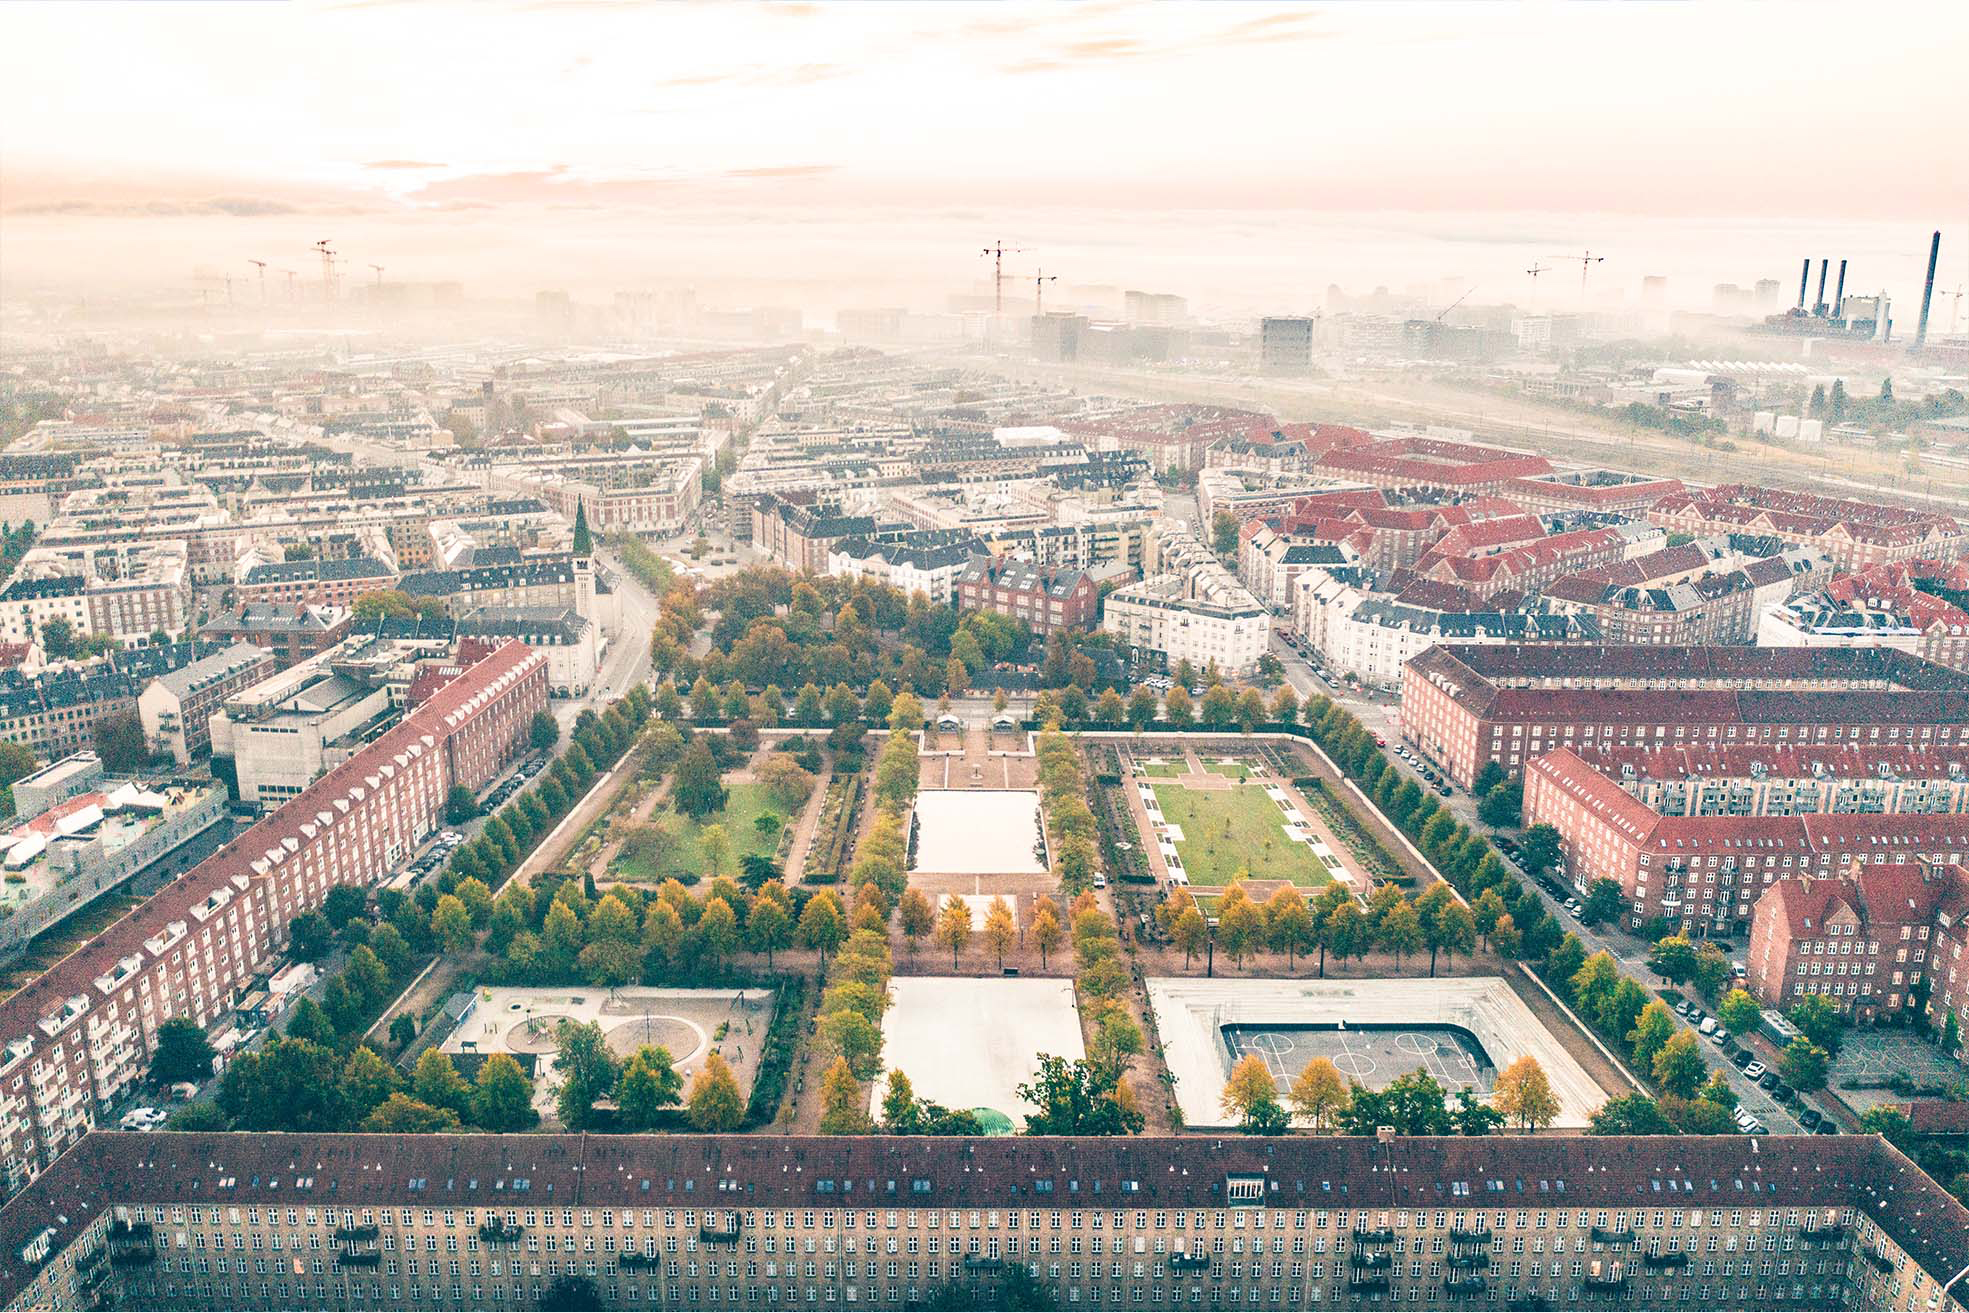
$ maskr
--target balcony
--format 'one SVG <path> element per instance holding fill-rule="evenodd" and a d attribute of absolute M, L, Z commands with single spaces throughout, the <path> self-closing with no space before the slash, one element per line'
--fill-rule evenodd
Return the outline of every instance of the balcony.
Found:
<path fill-rule="evenodd" d="M 1688 1253 L 1681 1251 L 1666 1251 L 1643 1254 L 1641 1261 L 1646 1268 L 1660 1270 L 1686 1267 L 1690 1260 Z"/>
<path fill-rule="evenodd" d="M 1487 1227 L 1467 1229 L 1453 1227 L 1449 1233 L 1449 1242 L 1453 1245 L 1478 1244 L 1488 1244 L 1493 1238 L 1493 1231 Z"/>
<path fill-rule="evenodd" d="M 967 1273 L 997 1273 L 1003 1269 L 1004 1261 L 999 1258 L 972 1254 L 964 1256 L 963 1267 Z"/>
<path fill-rule="evenodd" d="M 1353 1242 L 1358 1245 L 1392 1244 L 1395 1238 L 1393 1230 L 1385 1227 L 1374 1229 L 1355 1228 L 1352 1232 Z"/>
<path fill-rule="evenodd" d="M 1801 1244 L 1809 1246 L 1832 1247 L 1844 1245 L 1849 1237 L 1848 1228 L 1833 1226 L 1807 1229 L 1799 1232 L 1797 1238 Z"/>
<path fill-rule="evenodd" d="M 147 1243 L 142 1246 L 116 1249 L 111 1252 L 109 1262 L 112 1267 L 121 1268 L 147 1266 L 156 1261 L 156 1250 Z"/>
<path fill-rule="evenodd" d="M 1480 1253 L 1452 1254 L 1447 1257 L 1447 1264 L 1452 1269 L 1466 1269 L 1475 1271 L 1486 1270 L 1493 1264 L 1489 1253 Z"/>
<path fill-rule="evenodd" d="M 1590 1229 L 1590 1237 L 1595 1244 L 1623 1245 L 1632 1244 L 1638 1240 L 1638 1234 L 1634 1231 L 1622 1228 L 1606 1228 L 1595 1226 Z"/>
<path fill-rule="evenodd" d="M 724 1229 L 706 1225 L 700 1228 L 699 1235 L 700 1242 L 706 1245 L 716 1245 L 723 1244 L 736 1246 L 740 1239 L 740 1230 L 735 1222 Z"/>
<path fill-rule="evenodd" d="M 1371 1252 L 1357 1249 L 1349 1257 L 1349 1266 L 1358 1270 L 1380 1270 L 1392 1268 L 1393 1257 L 1389 1252 Z"/>
<path fill-rule="evenodd" d="M 1627 1273 L 1619 1264 L 1610 1268 L 1599 1270 L 1588 1270 L 1583 1277 L 1583 1286 L 1590 1291 L 1614 1292 L 1624 1290 L 1630 1281 Z"/>
<path fill-rule="evenodd" d="M 380 1250 L 368 1249 L 366 1250 L 345 1250 L 338 1252 L 335 1258 L 336 1264 L 341 1267 L 366 1268 L 374 1268 L 380 1266 L 382 1256 Z"/>
<path fill-rule="evenodd" d="M 1168 1261 L 1168 1266 L 1171 1272 L 1197 1272 L 1206 1271 L 1210 1268 L 1212 1260 L 1209 1254 L 1199 1253 L 1194 1255 L 1178 1253 L 1171 1256 Z"/>
<path fill-rule="evenodd" d="M 372 1225 L 339 1226 L 333 1233 L 333 1238 L 338 1242 L 373 1241 L 380 1237 L 379 1227 Z"/>
<path fill-rule="evenodd" d="M 478 1229 L 479 1238 L 487 1243 L 516 1242 L 524 1235 L 524 1227 L 514 1223 L 502 1223 L 496 1220 L 491 1220 L 481 1225 Z"/>
<path fill-rule="evenodd" d="M 661 1267 L 662 1261 L 661 1255 L 647 1254 L 637 1251 L 626 1251 L 617 1256 L 618 1268 L 624 1271 L 655 1270 Z"/>
<path fill-rule="evenodd" d="M 1444 1278 L 1444 1289 L 1450 1295 L 1460 1297 L 1472 1297 L 1484 1294 L 1487 1290 L 1487 1280 L 1481 1276 L 1468 1276 L 1460 1277 L 1450 1276 Z"/>
<path fill-rule="evenodd" d="M 1360 1294 L 1385 1293 L 1391 1288 L 1388 1276 L 1355 1273 L 1348 1276 L 1347 1287 L 1350 1292 Z"/>
<path fill-rule="evenodd" d="M 1880 1272 L 1890 1274 L 1896 1270 L 1898 1266 L 1897 1262 L 1879 1249 L 1870 1249 L 1865 1252 L 1865 1256 Z"/>

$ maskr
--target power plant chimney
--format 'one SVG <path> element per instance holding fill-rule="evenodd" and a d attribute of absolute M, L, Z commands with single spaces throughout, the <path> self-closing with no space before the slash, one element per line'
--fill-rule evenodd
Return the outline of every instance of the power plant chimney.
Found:
<path fill-rule="evenodd" d="M 1814 305 L 1813 314 L 1823 317 L 1826 310 L 1825 293 L 1829 270 L 1829 258 L 1822 258 L 1818 284 L 1817 294 Z"/>
<path fill-rule="evenodd" d="M 1913 350 L 1920 351 L 1925 343 L 1939 252 L 1940 232 L 1936 230 L 1932 237 L 1926 277 L 1916 337 Z"/>
<path fill-rule="evenodd" d="M 1846 276 L 1848 260 L 1842 257 L 1833 304 L 1832 314 L 1835 319 L 1841 317 L 1841 310 L 1843 306 L 1843 288 Z"/>
<path fill-rule="evenodd" d="M 1805 311 L 1810 269 L 1810 259 L 1805 257 L 1801 270 L 1801 279 L 1797 305 L 1797 310 L 1801 313 Z"/>

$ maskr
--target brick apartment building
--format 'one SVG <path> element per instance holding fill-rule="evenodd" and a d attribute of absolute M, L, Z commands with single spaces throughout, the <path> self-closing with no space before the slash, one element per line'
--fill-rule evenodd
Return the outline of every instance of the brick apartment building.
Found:
<path fill-rule="evenodd" d="M 991 610 L 1023 621 L 1038 635 L 1045 636 L 1059 630 L 1081 630 L 1093 626 L 1097 617 L 1100 590 L 1089 573 L 1078 569 L 1036 565 L 1012 559 L 973 556 L 955 579 L 955 604 L 960 611 Z"/>
<path fill-rule="evenodd" d="M 1549 473 L 1553 467 L 1543 456 L 1442 438 L 1403 435 L 1366 445 L 1337 448 L 1317 457 L 1313 470 L 1335 478 L 1354 480 L 1378 487 L 1437 487 L 1468 492 L 1497 492 L 1513 480 Z"/>
<path fill-rule="evenodd" d="M 1653 477 L 1600 469 L 1528 476 L 1508 481 L 1500 490 L 1502 494 L 1531 511 L 1549 513 L 1588 512 L 1612 515 L 1639 515 L 1664 497 L 1684 491 L 1684 486 L 1679 479 Z"/>
<path fill-rule="evenodd" d="M 292 606 L 310 604 L 349 608 L 361 594 L 397 587 L 398 574 L 389 565 L 373 558 L 361 557 L 352 559 L 307 560 L 263 563 L 251 567 L 235 586 L 241 604 L 249 606 Z"/>
<path fill-rule="evenodd" d="M 1488 761 L 1519 774 L 1534 758 L 1561 747 L 1587 752 L 1613 747 L 1875 744 L 1945 748 L 1969 740 L 1969 676 L 1894 650 L 1708 647 L 1443 646 L 1422 653 L 1403 668 L 1401 736 L 1442 767 L 1465 789 Z"/>
<path fill-rule="evenodd" d="M 1959 1274 L 1969 1262 L 1969 1212 L 1880 1137 L 1212 1137 L 1088 1139 L 727 1136 L 121 1134 L 96 1132 L 0 1212 L 0 1296 L 10 1308 L 359 1309 L 534 1309 L 571 1279 L 585 1308 L 910 1309 L 951 1286 L 988 1308 L 1009 1265 L 1020 1265 L 1051 1307 L 1071 1309 L 1602 1307 L 1643 1309 L 1962 1310 Z"/>
<path fill-rule="evenodd" d="M 1738 484 L 1665 496 L 1648 511 L 1650 521 L 1673 532 L 1685 532 L 1700 536 L 1718 533 L 1765 534 L 1825 551 L 1842 570 L 1857 570 L 1885 562 L 1958 556 L 1969 546 L 1969 533 L 1958 519 L 1938 512 L 1912 510 L 1804 493 Z"/>
<path fill-rule="evenodd" d="M 1862 1022 L 1894 1017 L 1918 1007 L 1926 1008 L 1938 1029 L 1944 1014 L 1964 1008 L 1962 968 L 1958 965 L 1964 917 L 1969 915 L 1969 884 L 1960 865 L 1901 861 L 1878 865 L 1857 864 L 1838 876 L 1784 879 L 1765 891 L 1756 902 L 1746 963 L 1750 990 L 1767 1005 L 1787 1008 L 1809 994 L 1827 997 Z M 1969 1016 L 1959 1016 L 1958 1025 L 1969 1025 Z"/>
<path fill-rule="evenodd" d="M 242 607 L 236 614 L 220 617 L 200 626 L 201 636 L 214 641 L 249 643 L 273 652 L 277 671 L 286 669 L 337 644 L 349 634 L 354 616 L 348 608 L 311 605 Z"/>
<path fill-rule="evenodd" d="M 844 514 L 809 492 L 763 493 L 753 502 L 751 532 L 753 546 L 794 572 L 826 573 L 830 548 L 847 538 L 872 536 L 878 527 L 873 516 Z"/>
<path fill-rule="evenodd" d="M 48 1165 L 93 1126 L 96 1117 L 142 1078 L 158 1025 L 177 1016 L 209 1025 L 280 951 L 292 917 L 317 905 L 334 883 L 372 884 L 401 867 L 441 817 L 446 790 L 455 783 L 475 789 L 525 748 L 529 717 L 547 705 L 546 662 L 520 644 L 509 642 L 351 758 L 0 1004 L 0 1160 L 10 1192 Z"/>
<path fill-rule="evenodd" d="M 1743 934 L 1764 891 L 1781 881 L 1801 877 L 1830 878 L 1857 862 L 1869 865 L 1907 861 L 1918 855 L 1952 862 L 1969 860 L 1969 813 L 1820 813 L 1781 815 L 1662 815 L 1568 748 L 1538 755 L 1526 770 L 1523 816 L 1526 824 L 1549 824 L 1559 831 L 1571 881 L 1582 890 L 1598 878 L 1616 879 L 1628 901 L 1627 923 L 1631 928 L 1657 916 L 1681 924 L 1695 934 Z"/>

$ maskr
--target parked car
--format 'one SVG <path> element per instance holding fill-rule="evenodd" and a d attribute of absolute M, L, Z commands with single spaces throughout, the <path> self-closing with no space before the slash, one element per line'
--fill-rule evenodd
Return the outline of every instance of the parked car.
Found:
<path fill-rule="evenodd" d="M 464 836 L 456 831 L 446 830 L 439 835 L 439 842 L 449 845 L 456 845 L 464 842 Z"/>
<path fill-rule="evenodd" d="M 1726 1047 L 1730 1044 L 1731 1038 L 1727 1032 L 1717 1025 L 1714 1018 L 1709 1018 L 1699 1028 L 1700 1032 L 1708 1037 L 1719 1046 Z"/>
<path fill-rule="evenodd" d="M 1438 784 L 1435 791 L 1441 796 L 1446 798 L 1452 796 L 1452 790 L 1450 786 L 1446 784 Z"/>
<path fill-rule="evenodd" d="M 1839 1128 L 1832 1118 L 1826 1116 L 1817 1126 L 1814 1133 L 1825 1135 L 1835 1135 L 1841 1133 Z"/>
<path fill-rule="evenodd" d="M 1781 1082 L 1777 1072 L 1767 1070 L 1762 1076 L 1758 1077 L 1758 1083 L 1760 1087 L 1768 1091 L 1774 1091 Z"/>
<path fill-rule="evenodd" d="M 1691 1024 L 1699 1027 L 1708 1019 L 1706 1014 L 1699 1006 L 1692 1006 L 1687 1018 Z"/>
<path fill-rule="evenodd" d="M 1748 1049 L 1738 1049 L 1730 1055 L 1731 1062 L 1741 1070 L 1746 1069 L 1749 1063 L 1753 1060 L 1753 1056 Z"/>
<path fill-rule="evenodd" d="M 1771 1091 L 1774 1098 L 1781 1103 L 1789 1103 L 1795 1095 L 1795 1091 L 1781 1080 Z"/>
<path fill-rule="evenodd" d="M 1800 1113 L 1799 1118 L 1802 1127 L 1808 1131 L 1812 1131 L 1819 1126 L 1824 1119 L 1823 1114 L 1815 1108 L 1807 1107 Z"/>
<path fill-rule="evenodd" d="M 1746 1077 L 1752 1080 L 1760 1080 L 1768 1073 L 1768 1069 L 1761 1062 L 1753 1060 L 1743 1067 L 1743 1072 Z"/>
<path fill-rule="evenodd" d="M 1108 885 L 1108 880 L 1104 873 L 1097 872 L 1093 875 L 1092 882 L 1094 889 L 1105 889 Z"/>
<path fill-rule="evenodd" d="M 1688 1017 L 1694 1005 L 1689 1000 L 1681 999 L 1674 1004 L 1674 1008 L 1675 1012 L 1684 1017 Z"/>
<path fill-rule="evenodd" d="M 124 1130 L 147 1131 L 154 1131 L 168 1120 L 168 1114 L 158 1108 L 147 1106 L 140 1106 L 125 1113 L 119 1123 Z"/>

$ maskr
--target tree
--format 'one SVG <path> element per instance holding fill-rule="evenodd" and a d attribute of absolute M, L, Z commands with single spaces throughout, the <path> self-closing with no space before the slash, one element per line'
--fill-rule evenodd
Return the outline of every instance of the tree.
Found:
<path fill-rule="evenodd" d="M 1847 1023 L 1838 1006 L 1822 995 L 1807 995 L 1799 1000 L 1786 1015 L 1806 1039 L 1831 1053 L 1837 1053 Z"/>
<path fill-rule="evenodd" d="M 1648 959 L 1650 968 L 1663 978 L 1678 984 L 1686 982 L 1693 973 L 1695 950 L 1693 943 L 1684 935 L 1677 934 L 1662 938 L 1653 946 Z"/>
<path fill-rule="evenodd" d="M 1349 1135 L 1375 1135 L 1382 1126 L 1392 1127 L 1397 1135 L 1447 1135 L 1453 1128 L 1445 1091 L 1439 1082 L 1424 1072 L 1412 1071 L 1397 1078 L 1379 1091 L 1368 1090 L 1356 1084 L 1352 1086 L 1350 1101 L 1338 1117 L 1338 1125 Z"/>
<path fill-rule="evenodd" d="M 613 1090 L 618 1076 L 618 1065 L 598 1024 L 563 1019 L 558 1025 L 555 1036 L 558 1052 L 555 1065 L 562 1074 L 563 1082 L 556 1096 L 557 1113 L 564 1127 L 571 1131 L 587 1130 L 593 1118 L 593 1103 Z"/>
<path fill-rule="evenodd" d="M 744 1118 L 744 1099 L 737 1081 L 725 1059 L 714 1050 L 706 1059 L 693 1081 L 687 1100 L 688 1117 L 693 1127 L 700 1132 L 711 1133 L 730 1131 L 738 1127 Z"/>
<path fill-rule="evenodd" d="M 1735 1035 L 1747 1035 L 1757 1028 L 1761 1017 L 1762 1007 L 1753 996 L 1741 988 L 1734 988 L 1724 995 L 1716 1007 L 1716 1014 L 1720 1024 L 1728 1031 Z"/>
<path fill-rule="evenodd" d="M 1891 1105 L 1882 1105 L 1868 1110 L 1860 1116 L 1860 1126 L 1864 1132 L 1880 1135 L 1896 1148 L 1908 1153 L 1914 1146 L 1914 1134 L 1910 1117 L 1901 1108 Z"/>
<path fill-rule="evenodd" d="M 1195 711 L 1190 697 L 1186 689 L 1178 684 L 1171 687 L 1164 697 L 1164 719 L 1172 726 L 1179 729 L 1189 728 L 1195 722 Z"/>
<path fill-rule="evenodd" d="M 1199 909 L 1192 905 L 1180 912 L 1172 923 L 1169 932 L 1173 944 L 1184 952 L 1187 969 L 1196 954 L 1203 952 L 1209 940 L 1209 926 Z"/>
<path fill-rule="evenodd" d="M 799 919 L 799 937 L 802 944 L 818 953 L 824 970 L 827 957 L 845 938 L 845 923 L 839 903 L 831 891 L 823 890 L 809 899 Z"/>
<path fill-rule="evenodd" d="M 416 1039 L 418 1032 L 417 1020 L 409 1013 L 401 1013 L 391 1021 L 388 1033 L 389 1044 L 392 1048 L 400 1052 L 405 1049 Z"/>
<path fill-rule="evenodd" d="M 593 1278 L 570 1274 L 555 1277 L 540 1297 L 540 1307 L 543 1313 L 582 1313 L 603 1307 L 598 1287 Z"/>
<path fill-rule="evenodd" d="M 1571 992 L 1573 1000 L 1580 1009 L 1590 1014 L 1597 1015 L 1602 1000 L 1609 995 L 1622 977 L 1611 953 L 1602 950 L 1586 960 L 1571 979 Z"/>
<path fill-rule="evenodd" d="M 1212 518 L 1212 548 L 1219 556 L 1229 556 L 1238 550 L 1238 521 L 1226 511 L 1219 511 Z"/>
<path fill-rule="evenodd" d="M 1263 1104 L 1277 1104 L 1276 1084 L 1264 1059 L 1255 1054 L 1247 1053 L 1234 1065 L 1221 1096 L 1221 1106 L 1226 1115 L 1235 1115 L 1242 1126 L 1248 1124 L 1256 1108 Z"/>
<path fill-rule="evenodd" d="M 505 1053 L 494 1053 L 487 1056 L 477 1073 L 471 1106 L 473 1123 L 488 1131 L 506 1133 L 528 1130 L 538 1123 L 538 1115 L 532 1106 L 533 1086 L 515 1059 Z"/>
<path fill-rule="evenodd" d="M 718 768 L 705 738 L 699 735 L 687 748 L 675 771 L 670 796 L 671 805 L 679 814 L 700 820 L 723 810 L 728 800 L 728 794 L 721 782 Z"/>
<path fill-rule="evenodd" d="M 1297 954 L 1311 948 L 1313 941 L 1313 917 L 1304 896 L 1294 887 L 1286 884 L 1276 891 L 1264 906 L 1266 943 L 1270 949 L 1288 956 L 1288 974 L 1295 967 Z"/>
<path fill-rule="evenodd" d="M 1129 726 L 1138 733 L 1143 732 L 1156 718 L 1158 710 L 1157 698 L 1153 689 L 1146 685 L 1137 685 L 1131 693 L 1127 705 L 1127 718 Z"/>
<path fill-rule="evenodd" d="M 1044 900 L 1032 914 L 1028 928 L 1028 934 L 1041 956 L 1042 971 L 1046 966 L 1049 954 L 1058 949 L 1065 939 L 1065 932 L 1050 900 Z"/>
<path fill-rule="evenodd" d="M 1562 859 L 1563 851 L 1559 833 L 1552 825 L 1541 823 L 1526 829 L 1520 841 L 1520 864 L 1535 877 L 1550 870 Z"/>
<path fill-rule="evenodd" d="M 200 1026 L 184 1017 L 165 1020 L 157 1029 L 150 1071 L 152 1080 L 163 1087 L 187 1080 L 201 1085 L 212 1076 L 216 1053 Z"/>
<path fill-rule="evenodd" d="M 553 715 L 545 710 L 535 712 L 529 723 L 529 744 L 533 750 L 542 752 L 549 751 L 558 744 L 560 736 L 559 724 Z"/>
<path fill-rule="evenodd" d="M 130 774 L 140 771 L 148 760 L 148 751 L 141 721 L 135 711 L 122 711 L 103 716 L 93 726 L 93 744 L 105 771 L 118 774 Z"/>
<path fill-rule="evenodd" d="M 1287 1098 L 1295 1113 L 1309 1122 L 1316 1131 L 1324 1129 L 1348 1103 L 1349 1095 L 1347 1083 L 1330 1058 L 1320 1056 L 1312 1058 L 1293 1080 Z"/>
<path fill-rule="evenodd" d="M 452 893 L 440 896 L 431 917 L 431 930 L 447 952 L 455 955 L 464 953 L 472 946 L 474 939 L 471 915 L 462 900 Z"/>
<path fill-rule="evenodd" d="M 764 954 L 770 970 L 774 953 L 791 945 L 793 941 L 793 924 L 787 910 L 775 899 L 768 896 L 755 899 L 747 918 L 745 932 L 747 946 L 754 952 Z"/>
<path fill-rule="evenodd" d="M 1427 930 L 1427 944 L 1431 953 L 1430 975 L 1435 975 L 1436 954 L 1440 950 L 1451 967 L 1456 952 L 1470 952 L 1476 941 L 1476 934 L 1471 912 L 1461 903 L 1451 902 L 1443 907 Z"/>
<path fill-rule="evenodd" d="M 912 957 L 919 942 L 931 934 L 934 928 L 934 913 L 925 895 L 914 887 L 905 889 L 898 903 L 898 919 L 902 936 Z"/>
<path fill-rule="evenodd" d="M 216 1101 L 235 1129 L 323 1133 L 342 1129 L 347 1116 L 339 1085 L 340 1064 L 332 1049 L 308 1040 L 286 1037 L 273 1040 L 260 1050 L 234 1056 L 221 1079 Z"/>
<path fill-rule="evenodd" d="M 1677 1031 L 1655 1054 L 1652 1069 L 1655 1080 L 1668 1092 L 1682 1098 L 1692 1098 L 1708 1072 L 1694 1032 L 1686 1027 Z"/>
<path fill-rule="evenodd" d="M 311 998 L 303 997 L 297 1004 L 287 1023 L 286 1032 L 289 1038 L 308 1041 L 326 1046 L 333 1046 L 338 1038 L 335 1027 L 320 1004 Z"/>
<path fill-rule="evenodd" d="M 1674 1034 L 1678 1024 L 1673 1014 L 1662 1000 L 1656 999 L 1649 1002 L 1639 1015 L 1633 1028 L 1625 1036 L 1635 1060 L 1643 1069 L 1651 1070 L 1654 1056 Z"/>
<path fill-rule="evenodd" d="M 1677 1129 L 1661 1111 L 1655 1100 L 1643 1094 L 1636 1093 L 1611 1098 L 1589 1118 L 1587 1134 L 1601 1136 L 1646 1135 L 1669 1135 L 1677 1133 Z"/>
<path fill-rule="evenodd" d="M 1778 1065 L 1781 1078 L 1797 1090 L 1814 1090 L 1823 1088 L 1831 1062 L 1831 1053 L 1802 1035 L 1790 1042 L 1780 1055 Z"/>
<path fill-rule="evenodd" d="M 1407 954 L 1419 951 L 1424 945 L 1424 938 L 1418 913 L 1412 903 L 1403 898 L 1388 909 L 1381 919 L 1376 935 L 1379 945 L 1396 958 L 1396 970 L 1400 970 L 1402 958 Z"/>
<path fill-rule="evenodd" d="M 1635 1027 L 1649 1000 L 1648 994 L 1633 980 L 1624 976 L 1615 983 L 1613 988 L 1601 996 L 1594 1018 L 1603 1033 L 1618 1040 L 1624 1039 Z"/>
<path fill-rule="evenodd" d="M 696 927 L 699 942 L 708 957 L 713 971 L 721 968 L 725 959 L 731 955 L 738 945 L 739 935 L 735 913 L 729 903 L 722 897 L 712 896 L 705 902 Z"/>
<path fill-rule="evenodd" d="M 959 955 L 969 941 L 971 934 L 971 923 L 969 909 L 963 897 L 951 894 L 938 915 L 933 935 L 934 943 L 950 950 L 954 970 L 957 966 Z"/>
<path fill-rule="evenodd" d="M 1493 1095 L 1493 1102 L 1498 1111 L 1527 1131 L 1535 1131 L 1550 1125 L 1561 1109 L 1546 1074 L 1535 1058 L 1525 1055 L 1508 1065 L 1498 1076 Z"/>
<path fill-rule="evenodd" d="M 433 1047 L 420 1055 L 411 1075 L 410 1090 L 413 1097 L 424 1104 L 462 1114 L 470 1109 L 471 1089 L 459 1074 L 449 1055 Z"/>
<path fill-rule="evenodd" d="M 434 1106 L 416 1099 L 400 1091 L 392 1094 L 361 1121 L 360 1130 L 369 1133 L 398 1134 L 420 1134 L 458 1130 L 461 1123 L 458 1114 L 451 1109 Z"/>
<path fill-rule="evenodd" d="M 988 908 L 981 935 L 988 949 L 994 953 L 1001 971 L 1004 965 L 1004 955 L 1017 941 L 1018 931 L 1010 906 L 1003 897 L 995 897 Z"/>
<path fill-rule="evenodd" d="M 1330 952 L 1335 959 L 1344 962 L 1348 959 L 1362 956 L 1366 951 L 1370 937 L 1370 929 L 1365 915 L 1352 898 L 1346 898 L 1333 908 L 1326 919 L 1321 940 L 1322 954 L 1320 974 L 1324 974 L 1325 954 Z"/>
<path fill-rule="evenodd" d="M 641 1045 L 625 1062 L 615 1085 L 614 1096 L 624 1130 L 647 1130 L 657 1125 L 663 1111 L 677 1104 L 682 1090 L 682 1079 L 674 1067 L 671 1054 L 665 1046 Z"/>
<path fill-rule="evenodd" d="M 1264 915 L 1260 908 L 1245 895 L 1241 884 L 1233 884 L 1219 903 L 1217 939 L 1231 959 L 1241 968 L 1246 957 L 1263 943 L 1266 929 Z"/>
<path fill-rule="evenodd" d="M 299 961 L 318 962 L 327 957 L 332 948 L 332 931 L 326 918 L 317 912 L 307 911 L 296 916 L 289 922 L 290 950 Z"/>
<path fill-rule="evenodd" d="M 1582 907 L 1581 920 L 1586 925 L 1593 926 L 1618 920 L 1625 906 L 1620 883 L 1604 876 L 1591 881 Z"/>
<path fill-rule="evenodd" d="M 1026 1119 L 1025 1135 L 1077 1135 L 1100 1136 L 1140 1134 L 1145 1119 L 1139 1109 L 1117 1095 L 1119 1072 L 1088 1059 L 1073 1062 L 1041 1052 L 1034 1081 L 1018 1086 L 1016 1093 L 1035 1109 Z"/>
<path fill-rule="evenodd" d="M 868 1133 L 872 1128 L 861 1086 L 845 1057 L 837 1057 L 824 1074 L 822 1084 L 822 1113 L 819 1124 L 820 1133 L 828 1135 L 851 1135 Z M 891 1079 L 892 1093 L 895 1082 Z"/>
<path fill-rule="evenodd" d="M 450 825 L 462 825 L 479 814 L 476 797 L 470 789 L 460 785 L 453 785 L 447 790 L 444 812 L 445 822 Z"/>

